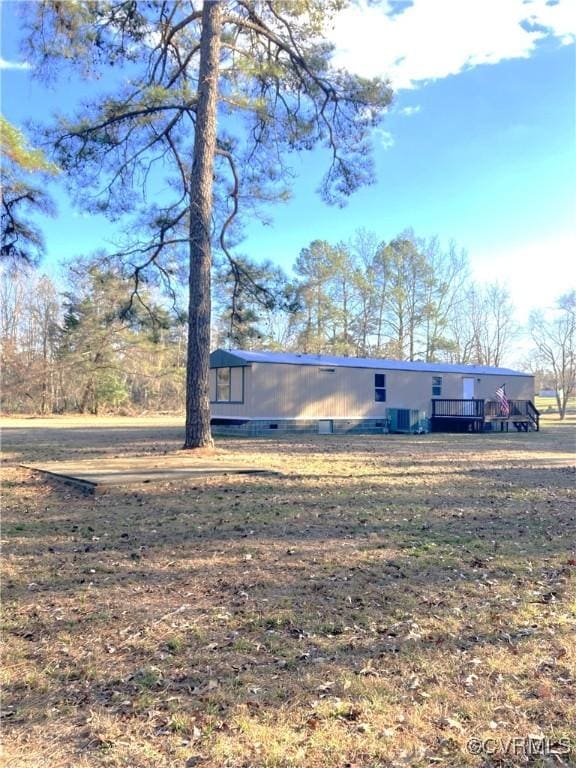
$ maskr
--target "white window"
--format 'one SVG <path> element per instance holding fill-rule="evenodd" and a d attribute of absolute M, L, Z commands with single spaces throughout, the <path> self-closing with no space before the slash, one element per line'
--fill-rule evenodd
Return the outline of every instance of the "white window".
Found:
<path fill-rule="evenodd" d="M 230 368 L 216 368 L 216 402 L 230 402 L 231 398 L 231 372 Z"/>

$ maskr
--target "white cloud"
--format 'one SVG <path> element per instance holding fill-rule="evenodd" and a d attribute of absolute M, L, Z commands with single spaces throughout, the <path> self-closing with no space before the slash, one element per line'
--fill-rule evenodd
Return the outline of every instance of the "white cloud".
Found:
<path fill-rule="evenodd" d="M 395 141 L 393 136 L 390 132 L 385 130 L 381 128 L 376 128 L 373 132 L 377 139 L 381 147 L 385 150 L 391 149 L 394 145 Z"/>
<path fill-rule="evenodd" d="M 405 116 L 411 116 L 420 112 L 422 107 L 418 106 L 406 106 L 408 107 L 400 108 L 398 111 L 399 114 Z"/>
<path fill-rule="evenodd" d="M 0 70 L 6 71 L 7 70 L 27 70 L 31 68 L 30 64 L 23 62 L 14 62 L 8 61 L 0 57 Z"/>
<path fill-rule="evenodd" d="M 376 5 L 359 0 L 356 4 L 349 6 L 336 17 L 330 37 L 336 46 L 336 63 L 362 75 L 389 77 L 395 90 L 414 88 L 426 81 L 443 78 L 481 64 L 494 64 L 505 59 L 529 57 L 534 50 L 537 42 L 547 37 L 553 37 L 566 44 L 576 40 L 576 5 L 573 0 L 559 0 L 555 5 L 546 0 L 417 0 L 400 12 L 393 12 L 392 2 L 385 0 Z"/>

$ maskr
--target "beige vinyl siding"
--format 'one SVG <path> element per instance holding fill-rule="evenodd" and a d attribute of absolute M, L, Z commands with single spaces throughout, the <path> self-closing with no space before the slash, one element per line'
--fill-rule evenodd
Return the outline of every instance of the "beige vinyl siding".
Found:
<path fill-rule="evenodd" d="M 463 399 L 463 378 L 474 378 L 474 399 L 495 400 L 495 390 L 502 384 L 506 383 L 506 392 L 509 399 L 531 400 L 534 395 L 532 377 L 513 376 L 506 378 L 501 375 L 485 374 L 479 374 L 475 375 L 473 371 L 469 374 L 446 372 L 440 374 L 421 371 L 392 371 L 387 373 L 387 403 L 389 407 L 398 408 L 408 408 L 422 410 L 429 416 L 431 411 L 433 376 L 442 375 L 442 395 L 439 399 Z"/>
<path fill-rule="evenodd" d="M 513 376 L 508 378 L 490 374 L 458 373 L 352 368 L 331 366 L 335 372 L 321 370 L 330 366 L 319 366 L 272 363 L 252 363 L 249 367 L 232 369 L 234 376 L 244 370 L 244 403 L 212 403 L 212 415 L 221 417 L 267 419 L 333 419 L 344 418 L 377 419 L 386 417 L 386 408 L 405 408 L 422 410 L 430 417 L 433 376 L 442 375 L 442 399 L 462 399 L 462 381 L 465 376 L 473 376 L 475 380 L 475 398 L 493 400 L 497 386 L 505 383 L 508 399 L 533 399 L 533 377 Z M 386 374 L 386 402 L 375 402 L 375 374 Z"/>
<path fill-rule="evenodd" d="M 330 368 L 330 372 L 319 367 L 278 364 L 252 364 L 252 410 L 255 418 L 336 418 L 345 416 L 367 418 L 374 416 L 385 416 L 385 404 L 375 404 L 374 399 L 374 372 L 362 369 L 338 368 Z"/>
<path fill-rule="evenodd" d="M 496 390 L 501 384 L 505 384 L 506 393 L 509 399 L 533 400 L 534 394 L 534 384 L 532 376 L 513 376 L 507 377 L 500 374 L 471 374 L 442 374 L 443 380 L 442 395 L 440 399 L 461 399 L 463 395 L 463 378 L 474 378 L 474 399 L 494 400 Z"/>
<path fill-rule="evenodd" d="M 322 367 L 279 364 L 254 363 L 245 370 L 245 401 L 243 405 L 215 403 L 212 410 L 213 415 L 234 417 L 269 418 L 333 419 L 338 418 L 385 418 L 388 402 L 376 403 L 374 393 L 374 375 L 383 371 L 370 369 L 334 368 L 332 372 L 324 371 Z M 388 389 L 392 380 L 392 374 L 386 371 Z"/>

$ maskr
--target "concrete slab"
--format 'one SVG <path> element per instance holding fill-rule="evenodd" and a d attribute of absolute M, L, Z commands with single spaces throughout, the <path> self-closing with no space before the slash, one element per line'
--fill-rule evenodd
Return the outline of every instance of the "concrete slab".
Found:
<path fill-rule="evenodd" d="M 237 474 L 275 475 L 280 473 L 265 468 L 215 459 L 197 459 L 178 456 L 165 457 L 146 456 L 120 459 L 108 458 L 70 462 L 51 462 L 40 464 L 22 464 L 23 467 L 42 474 L 47 477 L 76 487 L 86 493 L 97 493 L 115 487 L 156 482 L 175 481 L 210 476 Z"/>

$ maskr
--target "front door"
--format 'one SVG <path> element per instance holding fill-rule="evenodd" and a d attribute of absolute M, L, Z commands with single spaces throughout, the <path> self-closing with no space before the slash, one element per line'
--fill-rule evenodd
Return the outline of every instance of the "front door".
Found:
<path fill-rule="evenodd" d="M 462 399 L 467 400 L 474 400 L 475 379 L 471 377 L 463 377 L 463 384 Z M 463 411 L 465 415 L 474 415 L 474 405 L 472 402 L 468 404 L 464 403 L 464 407 Z"/>
<path fill-rule="evenodd" d="M 463 380 L 463 390 L 462 399 L 474 399 L 475 379 L 470 377 L 464 377 Z"/>

